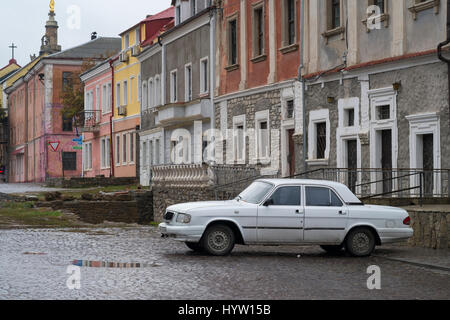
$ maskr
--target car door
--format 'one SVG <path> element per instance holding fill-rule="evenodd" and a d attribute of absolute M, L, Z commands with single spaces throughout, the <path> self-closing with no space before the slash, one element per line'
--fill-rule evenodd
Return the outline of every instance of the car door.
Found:
<path fill-rule="evenodd" d="M 348 209 L 334 190 L 328 187 L 316 186 L 304 186 L 305 212 L 304 241 L 307 243 L 321 243 L 340 244 L 344 239 L 348 221 Z"/>
<path fill-rule="evenodd" d="M 304 210 L 302 204 L 302 191 L 301 186 L 280 186 L 274 190 L 272 194 L 268 197 L 264 203 L 258 207 L 257 230 L 258 242 L 263 243 L 300 243 L 303 239 Z"/>

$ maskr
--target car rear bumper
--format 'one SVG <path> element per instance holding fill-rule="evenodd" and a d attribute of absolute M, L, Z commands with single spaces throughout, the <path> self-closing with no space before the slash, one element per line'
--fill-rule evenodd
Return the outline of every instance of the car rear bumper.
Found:
<path fill-rule="evenodd" d="M 382 245 L 383 244 L 398 242 L 407 240 L 413 236 L 414 232 L 415 231 L 411 228 L 391 228 L 387 229 L 378 229 L 379 234 Z"/>
<path fill-rule="evenodd" d="M 177 241 L 184 242 L 199 242 L 203 234 L 205 228 L 201 226 L 178 226 L 170 225 L 166 223 L 162 223 L 158 226 L 158 230 L 163 236 L 167 237 L 172 238 Z"/>

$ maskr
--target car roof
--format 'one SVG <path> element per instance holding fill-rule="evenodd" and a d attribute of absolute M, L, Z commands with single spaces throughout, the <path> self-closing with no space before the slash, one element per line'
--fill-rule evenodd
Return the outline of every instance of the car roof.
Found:
<path fill-rule="evenodd" d="M 330 187 L 339 193 L 343 200 L 348 204 L 357 204 L 361 203 L 361 202 L 346 185 L 337 182 L 324 180 L 295 179 L 260 179 L 256 181 L 258 181 L 270 183 L 276 186 L 285 185 L 300 185 L 319 186 L 323 186 Z"/>

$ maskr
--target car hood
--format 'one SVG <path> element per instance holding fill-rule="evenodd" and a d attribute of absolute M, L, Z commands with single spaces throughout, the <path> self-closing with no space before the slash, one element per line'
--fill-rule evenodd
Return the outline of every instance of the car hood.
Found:
<path fill-rule="evenodd" d="M 208 208 L 210 209 L 215 208 L 220 208 L 228 206 L 235 205 L 238 203 L 236 200 L 230 200 L 226 201 L 208 201 L 198 202 L 184 203 L 171 206 L 167 208 L 167 211 L 172 211 L 182 213 L 186 213 L 189 211 L 197 209 Z"/>

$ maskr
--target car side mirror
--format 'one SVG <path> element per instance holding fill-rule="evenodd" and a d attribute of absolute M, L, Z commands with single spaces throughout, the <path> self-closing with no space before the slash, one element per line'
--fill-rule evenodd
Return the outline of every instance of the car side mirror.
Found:
<path fill-rule="evenodd" d="M 268 207 L 268 206 L 272 206 L 274 203 L 273 199 L 270 199 L 266 201 L 263 205 L 263 206 Z"/>

